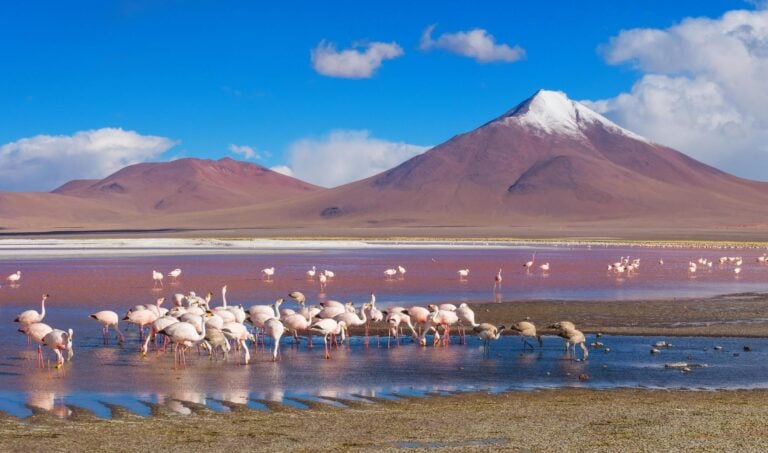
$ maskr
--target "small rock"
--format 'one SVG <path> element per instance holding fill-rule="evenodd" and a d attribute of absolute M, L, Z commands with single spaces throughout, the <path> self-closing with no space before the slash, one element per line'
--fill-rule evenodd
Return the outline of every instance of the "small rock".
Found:
<path fill-rule="evenodd" d="M 714 349 L 718 351 L 722 350 L 723 349 L 722 346 L 718 346 L 720 345 L 714 347 Z"/>
<path fill-rule="evenodd" d="M 752 351 L 752 346 L 750 345 L 745 345 L 743 348 L 743 350 L 747 352 Z"/>
<path fill-rule="evenodd" d="M 579 380 L 581 381 L 585 381 L 589 380 L 589 376 L 585 373 L 581 373 L 578 377 Z"/>

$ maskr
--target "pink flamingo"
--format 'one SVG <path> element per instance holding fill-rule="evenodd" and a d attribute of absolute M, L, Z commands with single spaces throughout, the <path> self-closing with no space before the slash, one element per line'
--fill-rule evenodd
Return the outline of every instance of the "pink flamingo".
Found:
<path fill-rule="evenodd" d="M 131 311 L 127 313 L 123 320 L 128 322 L 139 326 L 140 334 L 140 339 L 144 340 L 144 326 L 150 324 L 156 320 L 160 315 L 154 311 L 144 309 L 146 310 Z"/>
<path fill-rule="evenodd" d="M 110 326 L 113 326 L 117 334 L 118 340 L 118 344 L 121 345 L 124 343 L 124 336 L 118 327 L 119 317 L 116 312 L 108 310 L 104 310 L 89 315 L 89 317 L 98 321 L 103 327 L 102 331 L 104 342 L 104 344 L 108 344 L 108 331 Z"/>
<path fill-rule="evenodd" d="M 503 279 L 502 276 L 502 271 L 501 267 L 496 275 L 495 274 L 494 281 L 494 285 L 493 289 L 495 292 L 496 288 L 501 289 L 501 284 Z"/>
<path fill-rule="evenodd" d="M 435 333 L 434 344 L 438 343 L 440 337 L 437 331 L 437 326 L 442 326 L 444 333 L 444 341 L 447 345 L 450 341 L 450 326 L 458 323 L 458 317 L 455 311 L 440 310 L 438 306 L 430 303 L 429 308 L 431 315 L 419 341 L 422 346 L 426 345 L 426 335 L 428 331 L 434 329 Z"/>
<path fill-rule="evenodd" d="M 74 354 L 72 344 L 73 330 L 69 328 L 66 332 L 58 329 L 53 329 L 43 337 L 42 344 L 52 349 L 55 353 L 57 357 L 57 361 L 56 368 L 60 368 L 64 362 L 64 358 L 61 351 L 67 350 L 67 361 L 71 360 Z"/>
<path fill-rule="evenodd" d="M 38 343 L 38 352 L 37 356 L 38 360 L 38 364 L 41 368 L 43 365 L 43 360 L 42 345 L 44 337 L 53 330 L 49 325 L 42 323 L 33 323 L 19 328 L 18 331 L 28 336 L 28 342 L 32 340 Z"/>
<path fill-rule="evenodd" d="M 331 335 L 341 335 L 343 343 L 345 337 L 345 331 L 344 329 L 345 325 L 344 321 L 337 322 L 333 319 L 321 319 L 311 325 L 309 329 L 318 333 L 324 337 L 325 351 L 325 358 L 330 360 L 330 352 L 328 338 Z"/>

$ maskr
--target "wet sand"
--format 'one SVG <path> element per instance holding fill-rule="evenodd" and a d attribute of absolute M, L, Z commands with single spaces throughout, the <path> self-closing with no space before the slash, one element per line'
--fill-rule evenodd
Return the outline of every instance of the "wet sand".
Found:
<path fill-rule="evenodd" d="M 622 390 L 605 391 L 566 389 L 498 394 L 466 394 L 353 404 L 346 410 L 320 404 L 305 410 L 273 405 L 272 413 L 236 408 L 231 413 L 217 414 L 200 407 L 193 407 L 193 416 L 175 416 L 160 410 L 152 418 L 143 418 L 118 411 L 112 420 L 94 419 L 86 413 L 77 413 L 75 421 L 61 421 L 43 413 L 26 420 L 0 419 L 0 451 L 188 451 L 192 449 L 211 451 L 245 449 L 252 451 L 391 451 L 427 448 L 443 451 L 666 451 L 694 448 L 705 451 L 764 450 L 768 448 L 768 436 L 763 426 L 768 413 L 765 391 L 725 391 L 713 392 Z"/>

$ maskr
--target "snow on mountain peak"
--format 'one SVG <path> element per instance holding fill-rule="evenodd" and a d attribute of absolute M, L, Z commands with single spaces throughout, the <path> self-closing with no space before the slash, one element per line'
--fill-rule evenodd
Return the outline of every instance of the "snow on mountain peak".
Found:
<path fill-rule="evenodd" d="M 578 102 L 569 99 L 566 94 L 560 91 L 551 91 L 542 89 L 499 118 L 503 122 L 514 122 L 537 130 L 546 134 L 560 134 L 583 137 L 584 128 L 598 123 L 604 128 L 636 140 L 651 143 L 647 139 L 623 128 Z"/>

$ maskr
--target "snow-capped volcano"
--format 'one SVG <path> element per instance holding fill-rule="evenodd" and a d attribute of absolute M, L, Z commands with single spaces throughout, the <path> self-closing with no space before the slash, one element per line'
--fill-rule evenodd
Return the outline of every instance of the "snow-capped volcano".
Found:
<path fill-rule="evenodd" d="M 608 130 L 624 135 L 633 139 L 650 143 L 650 140 L 623 128 L 579 102 L 569 99 L 566 94 L 560 91 L 551 91 L 542 89 L 494 121 L 519 124 L 547 134 L 559 134 L 584 136 L 584 131 L 595 125 L 599 125 Z"/>
<path fill-rule="evenodd" d="M 522 222 L 533 225 L 542 222 L 636 219 L 676 222 L 686 218 L 703 218 L 713 213 L 768 213 L 768 185 L 734 177 L 624 129 L 561 92 L 540 90 L 508 112 L 472 131 L 459 135 L 392 169 L 369 178 L 318 194 L 309 202 L 299 201 L 297 219 L 323 218 L 330 222 L 373 224 L 507 225 Z"/>

